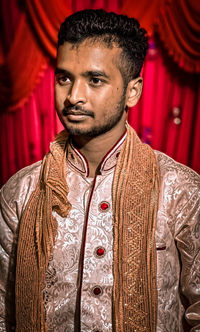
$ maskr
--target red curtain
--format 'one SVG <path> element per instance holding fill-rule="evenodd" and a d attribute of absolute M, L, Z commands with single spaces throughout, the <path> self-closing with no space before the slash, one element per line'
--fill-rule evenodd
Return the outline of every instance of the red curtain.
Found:
<path fill-rule="evenodd" d="M 178 161 L 193 168 L 198 172 L 200 172 L 200 103 L 200 75 L 192 74 L 183 71 L 176 66 L 161 47 L 159 40 L 149 39 L 149 48 L 143 70 L 144 84 L 142 96 L 140 101 L 134 108 L 129 111 L 129 122 L 136 130 L 143 141 L 151 145 L 153 148 L 164 152 Z"/>
<path fill-rule="evenodd" d="M 145 0 L 136 1 L 130 0 L 124 0 L 122 5 L 121 12 L 123 14 L 127 15 L 131 17 L 134 17 L 138 19 L 142 27 L 143 27 L 147 30 L 149 34 L 152 34 L 154 30 L 154 26 L 155 20 L 158 16 L 160 6 L 161 7 L 162 7 L 165 0 L 153 0 L 149 1 Z"/>
<path fill-rule="evenodd" d="M 174 61 L 178 63 L 180 67 L 189 72 L 196 73 L 200 72 L 200 0 L 177 0 L 179 1 L 171 0 L 165 0 L 163 6 L 160 7 L 160 11 L 156 21 L 157 26 L 157 30 L 162 41 L 164 45 L 168 51 L 169 55 L 173 57 Z"/>
<path fill-rule="evenodd" d="M 65 17 L 71 13 L 71 9 L 66 0 L 59 0 L 57 3 L 53 0 L 48 0 L 48 2 L 44 0 L 24 1 L 24 5 L 19 14 L 19 7 L 17 10 L 20 18 L 12 41 L 10 41 L 10 46 L 4 57 L 4 62 L 0 68 L 0 78 L 1 86 L 0 103 L 4 109 L 12 110 L 22 105 L 27 100 L 40 79 L 40 75 L 48 65 L 50 59 L 56 57 L 56 47 L 57 35 L 60 24 L 63 21 Z M 9 21 L 9 6 L 5 0 L 2 3 L 2 12 Z M 16 0 L 16 3 L 12 2 L 12 10 L 14 11 L 18 3 Z M 8 25 L 6 29 L 10 29 Z M 7 84 L 8 79 L 10 84 Z"/>
<path fill-rule="evenodd" d="M 136 1 L 130 0 L 124 0 L 121 12 L 124 14 L 138 18 L 141 24 L 150 34 L 157 31 L 168 53 L 178 65 L 186 71 L 194 73 L 194 72 L 199 73 L 200 71 L 200 0 L 153 0 L 149 1 L 145 0 Z"/>
<path fill-rule="evenodd" d="M 199 69 L 199 47 L 196 43 L 200 25 L 198 20 L 200 11 L 196 1 L 182 0 L 180 2 L 160 0 L 149 1 L 119 0 L 87 0 L 83 1 L 61 0 L 57 1 L 33 0 L 20 1 L 14 0 L 1 0 L 1 7 L 2 18 L 0 52 L 0 77 L 1 97 L 0 128 L 1 142 L 0 146 L 1 162 L 1 183 L 5 182 L 9 177 L 19 169 L 42 158 L 48 150 L 49 142 L 62 127 L 55 113 L 53 95 L 53 85 L 54 77 L 53 70 L 56 53 L 57 32 L 60 24 L 66 16 L 72 12 L 86 8 L 103 8 L 109 11 L 121 12 L 140 19 L 141 23 L 148 31 L 150 36 L 149 43 L 150 48 L 143 68 L 144 84 L 143 95 L 139 103 L 129 114 L 129 121 L 144 141 L 150 144 L 155 148 L 165 152 L 177 160 L 191 167 L 200 172 L 199 148 L 200 124 L 200 98 L 198 93 L 200 89 Z M 183 7 L 177 23 L 173 11 L 178 2 Z M 162 24 L 166 19 L 169 24 L 162 28 Z M 175 34 L 175 41 L 172 46 L 172 38 Z M 177 66 L 168 54 L 179 64 Z M 155 30 L 160 38 L 156 37 Z"/>

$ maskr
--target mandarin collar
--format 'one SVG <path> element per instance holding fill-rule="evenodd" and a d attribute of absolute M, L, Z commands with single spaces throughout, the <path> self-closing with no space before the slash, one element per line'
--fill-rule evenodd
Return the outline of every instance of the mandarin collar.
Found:
<path fill-rule="evenodd" d="M 67 147 L 67 151 L 66 155 L 67 163 L 76 171 L 82 174 L 83 176 L 88 177 L 89 173 L 89 166 L 87 161 L 84 155 L 76 148 L 74 146 L 71 139 L 69 139 L 69 143 Z M 101 175 L 105 175 L 105 174 L 110 172 L 111 170 L 115 168 L 120 151 L 121 151 L 122 145 L 125 140 L 127 135 L 127 131 L 125 131 L 125 132 L 121 137 L 104 157 L 101 163 L 100 171 Z"/>

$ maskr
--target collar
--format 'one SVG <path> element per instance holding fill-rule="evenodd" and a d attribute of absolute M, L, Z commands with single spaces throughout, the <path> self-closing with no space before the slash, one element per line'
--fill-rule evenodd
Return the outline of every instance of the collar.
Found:
<path fill-rule="evenodd" d="M 89 171 L 89 166 L 87 161 L 84 155 L 77 149 L 74 146 L 71 139 L 70 138 L 69 143 L 67 149 L 67 155 L 66 153 L 67 162 L 74 170 L 82 174 L 83 176 L 88 177 Z M 121 137 L 104 157 L 101 163 L 100 171 L 101 175 L 103 175 L 109 172 L 113 169 L 115 168 L 117 161 L 119 155 L 122 147 L 122 145 L 126 138 L 127 134 L 126 130 L 125 132 Z"/>

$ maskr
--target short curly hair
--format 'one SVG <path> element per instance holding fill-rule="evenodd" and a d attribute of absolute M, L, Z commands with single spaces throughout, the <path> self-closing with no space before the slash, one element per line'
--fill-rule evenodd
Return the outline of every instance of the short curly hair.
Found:
<path fill-rule="evenodd" d="M 87 10 L 79 11 L 66 18 L 64 22 L 61 25 L 58 36 L 58 48 L 66 42 L 78 45 L 87 39 L 91 39 L 93 41 L 98 41 L 103 42 L 110 48 L 116 46 L 122 49 L 119 68 L 123 77 L 125 82 L 127 83 L 131 80 L 138 77 L 141 71 L 148 46 L 148 41 L 145 30 L 140 27 L 139 23 L 136 19 L 128 17 L 124 15 L 119 15 L 113 12 L 106 12 L 102 9 L 96 10 L 89 9 Z"/>

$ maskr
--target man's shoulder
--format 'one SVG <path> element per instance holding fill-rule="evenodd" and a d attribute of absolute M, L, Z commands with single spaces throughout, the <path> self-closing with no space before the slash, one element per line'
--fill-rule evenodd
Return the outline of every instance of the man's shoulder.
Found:
<path fill-rule="evenodd" d="M 169 185 L 174 186 L 172 185 L 188 188 L 186 187 L 192 188 L 198 190 L 200 189 L 200 175 L 190 168 L 176 161 L 167 155 L 159 151 L 154 150 L 157 160 L 159 167 L 160 173 L 161 183 L 165 182 Z"/>
<path fill-rule="evenodd" d="M 27 201 L 31 194 L 34 190 L 36 187 L 39 178 L 41 166 L 42 161 L 39 161 L 22 169 L 13 175 L 1 189 L 1 204 L 5 203 L 4 202 L 8 204 L 10 208 L 15 210 L 17 205 L 18 206 L 22 206 L 20 207 L 23 208 L 23 206 Z"/>

